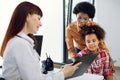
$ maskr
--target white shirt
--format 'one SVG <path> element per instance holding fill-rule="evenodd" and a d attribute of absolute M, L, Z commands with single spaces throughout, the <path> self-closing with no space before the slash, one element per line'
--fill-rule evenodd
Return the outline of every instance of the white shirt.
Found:
<path fill-rule="evenodd" d="M 25 34 L 23 33 L 19 33 L 18 36 L 16 36 L 9 41 L 6 47 L 3 58 L 3 73 L 2 73 L 4 78 L 7 80 L 64 80 L 64 76 L 62 71 L 60 71 L 56 73 L 52 74 L 48 74 L 46 75 L 41 73 L 40 62 L 39 56 L 35 49 L 33 48 L 34 44 L 34 41 L 29 37 Z M 18 37 L 19 36 L 21 37 Z"/>

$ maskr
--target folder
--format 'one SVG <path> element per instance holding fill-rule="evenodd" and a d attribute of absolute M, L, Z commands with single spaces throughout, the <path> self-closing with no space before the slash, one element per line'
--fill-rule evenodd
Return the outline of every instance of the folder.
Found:
<path fill-rule="evenodd" d="M 92 63 L 98 55 L 100 53 L 88 53 L 90 54 L 86 54 L 80 57 L 76 57 L 77 62 L 81 62 L 83 63 L 79 65 L 78 68 L 73 75 L 73 76 L 66 78 L 67 79 L 79 76 L 83 75 L 85 72 L 86 70 L 87 72 L 87 70 Z M 73 62 L 73 64 L 74 64 L 74 63 Z"/>

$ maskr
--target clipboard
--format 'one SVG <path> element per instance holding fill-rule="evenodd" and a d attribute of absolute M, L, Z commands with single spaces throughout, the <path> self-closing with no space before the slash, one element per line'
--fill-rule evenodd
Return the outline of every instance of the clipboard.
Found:
<path fill-rule="evenodd" d="M 85 55 L 84 55 L 80 57 L 76 57 L 75 60 L 76 60 L 73 64 L 73 65 L 77 63 L 78 62 L 82 62 L 82 64 L 78 66 L 78 68 L 72 76 L 65 79 L 67 79 L 72 78 L 83 75 L 84 73 L 89 67 L 98 55 L 100 53 L 90 53 Z"/>

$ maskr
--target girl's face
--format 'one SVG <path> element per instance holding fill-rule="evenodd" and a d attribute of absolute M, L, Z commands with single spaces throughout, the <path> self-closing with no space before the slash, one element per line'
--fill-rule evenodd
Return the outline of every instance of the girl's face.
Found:
<path fill-rule="evenodd" d="M 89 18 L 88 14 L 80 12 L 80 13 L 77 14 L 77 25 L 80 27 L 82 27 L 88 22 Z"/>
<path fill-rule="evenodd" d="M 97 52 L 97 51 L 99 47 L 98 44 L 99 46 L 99 41 L 96 35 L 94 34 L 89 34 L 85 36 L 85 42 L 88 49 L 92 52 Z"/>
<path fill-rule="evenodd" d="M 41 23 L 40 19 L 41 21 L 41 16 L 37 14 L 28 14 L 26 22 L 26 28 L 27 32 L 33 34 L 37 33 L 37 32 L 40 26 L 41 27 L 42 26 Z"/>

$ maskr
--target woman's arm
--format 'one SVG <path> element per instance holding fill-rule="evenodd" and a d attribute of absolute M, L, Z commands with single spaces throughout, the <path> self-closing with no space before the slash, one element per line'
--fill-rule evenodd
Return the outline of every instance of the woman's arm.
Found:
<path fill-rule="evenodd" d="M 76 52 L 75 51 L 74 47 L 73 40 L 71 33 L 71 30 L 70 32 L 69 27 L 66 28 L 66 34 L 65 32 L 66 36 L 66 43 L 69 55 L 71 58 L 75 57 Z"/>
<path fill-rule="evenodd" d="M 21 46 L 17 46 L 17 44 L 14 49 L 14 53 L 15 55 L 16 61 L 15 61 L 18 67 L 19 72 L 22 79 L 25 80 L 57 80 L 55 79 L 60 80 L 64 80 L 64 76 L 63 72 L 59 72 L 51 76 L 47 74 L 48 75 L 42 74 L 41 70 L 42 71 L 41 69 L 40 62 L 38 58 L 35 54 L 37 54 L 35 50 L 34 51 L 33 47 L 26 44 L 22 44 L 21 42 Z"/>

